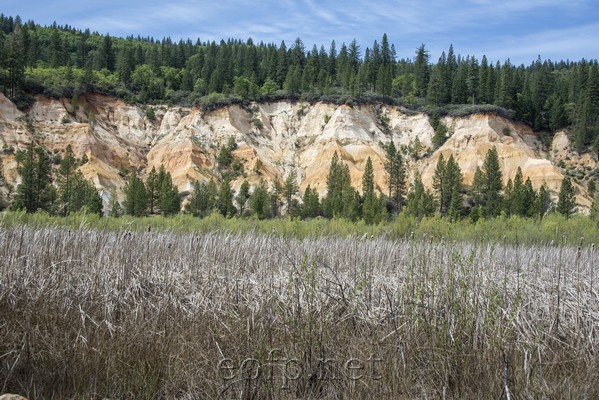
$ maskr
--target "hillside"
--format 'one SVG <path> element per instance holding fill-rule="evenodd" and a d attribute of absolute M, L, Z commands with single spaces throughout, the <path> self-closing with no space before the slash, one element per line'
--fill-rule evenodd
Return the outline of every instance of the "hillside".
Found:
<path fill-rule="evenodd" d="M 220 147 L 233 137 L 238 146 L 232 155 L 243 163 L 244 173 L 231 184 L 237 189 L 245 178 L 253 185 L 261 179 L 282 181 L 292 169 L 296 170 L 302 191 L 309 185 L 316 187 L 322 196 L 326 190 L 326 179 L 332 156 L 335 150 L 349 167 L 353 185 L 359 189 L 366 160 L 370 156 L 373 161 L 376 187 L 379 191 L 386 192 L 383 144 L 393 140 L 397 147 L 405 146 L 410 174 L 417 170 L 421 171 L 424 182 L 429 188 L 438 156 L 454 154 L 462 170 L 465 184 L 470 186 L 476 167 L 482 165 L 486 151 L 494 145 L 498 149 L 504 181 L 514 177 L 517 167 L 521 166 L 525 178 L 529 176 L 536 190 L 545 182 L 554 194 L 558 191 L 565 172 L 578 176 L 586 188 L 586 178 L 599 167 L 595 156 L 586 155 L 581 157 L 569 149 L 568 137 L 562 132 L 556 134 L 550 149 L 545 149 L 529 126 L 491 114 L 480 114 L 464 117 L 442 119 L 451 135 L 442 147 L 431 153 L 431 142 L 434 132 L 429 116 L 421 113 L 409 112 L 399 107 L 376 104 L 352 106 L 288 101 L 253 103 L 248 106 L 231 105 L 208 111 L 195 107 L 130 105 L 118 99 L 104 95 L 92 94 L 80 96 L 77 101 L 36 96 L 35 101 L 27 113 L 20 112 L 10 100 L 0 94 L 0 140 L 4 150 L 2 156 L 7 181 L 14 185 L 19 181 L 16 171 L 15 151 L 26 147 L 34 137 L 54 154 L 60 154 L 70 143 L 77 157 L 87 156 L 89 161 L 79 168 L 102 192 L 103 199 L 108 202 L 110 189 L 115 188 L 120 196 L 125 183 L 123 169 L 135 168 L 143 176 L 150 169 L 164 164 L 180 191 L 188 193 L 194 181 L 216 179 L 216 158 Z M 577 202 L 582 210 L 588 210 L 593 200 L 582 186 L 576 184 Z M 153 109 L 155 117 L 149 118 L 148 107 Z"/>

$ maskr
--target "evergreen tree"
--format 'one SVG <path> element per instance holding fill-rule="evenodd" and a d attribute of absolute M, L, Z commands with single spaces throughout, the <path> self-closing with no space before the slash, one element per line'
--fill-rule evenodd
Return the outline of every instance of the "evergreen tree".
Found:
<path fill-rule="evenodd" d="M 486 217 L 495 217 L 499 215 L 501 208 L 501 191 L 503 186 L 502 181 L 502 175 L 497 149 L 494 147 L 487 151 L 482 170 L 485 178 L 483 214 Z"/>
<path fill-rule="evenodd" d="M 415 77 L 416 95 L 419 97 L 426 97 L 430 74 L 429 69 L 429 63 L 428 65 L 429 56 L 428 52 L 425 48 L 424 43 L 416 50 L 415 71 Z"/>
<path fill-rule="evenodd" d="M 259 184 L 255 187 L 249 199 L 249 204 L 252 211 L 259 219 L 264 219 L 270 217 L 270 194 L 266 183 L 264 180 L 260 180 Z"/>
<path fill-rule="evenodd" d="M 575 211 L 575 193 L 574 188 L 571 181 L 568 177 L 565 177 L 562 182 L 559 193 L 558 197 L 558 201 L 556 210 L 561 214 L 569 218 Z"/>
<path fill-rule="evenodd" d="M 503 205 L 503 209 L 507 215 L 513 215 L 514 213 L 515 202 L 514 187 L 512 180 L 508 179 L 506 186 L 505 186 L 502 198 Z"/>
<path fill-rule="evenodd" d="M 359 219 L 361 214 L 360 211 L 360 196 L 357 190 L 351 186 L 349 178 L 349 173 L 348 166 L 344 164 L 345 174 L 347 179 L 343 189 L 342 198 L 343 209 L 341 216 L 351 221 L 355 221 Z"/>
<path fill-rule="evenodd" d="M 24 155 L 21 165 L 17 168 L 22 181 L 17 187 L 14 201 L 13 208 L 18 209 L 23 209 L 30 213 L 41 209 L 46 211 L 50 211 L 54 194 L 53 189 L 50 185 L 51 181 L 51 165 L 50 160 L 44 148 L 40 146 L 36 147 L 31 143 Z"/>
<path fill-rule="evenodd" d="M 73 208 L 70 202 L 72 200 L 75 183 L 74 175 L 77 167 L 77 163 L 70 143 L 66 148 L 65 153 L 60 162 L 58 170 L 59 199 L 60 205 L 60 214 L 64 216 L 73 210 Z"/>
<path fill-rule="evenodd" d="M 481 169 L 477 166 L 473 179 L 472 186 L 472 194 L 474 198 L 475 204 L 478 205 L 482 204 L 484 195 L 485 187 L 485 178 L 483 173 Z"/>
<path fill-rule="evenodd" d="M 293 197 L 298 193 L 299 187 L 297 181 L 297 173 L 293 168 L 288 175 L 284 183 L 282 190 L 285 200 L 286 205 L 287 213 L 290 214 L 292 202 Z"/>
<path fill-rule="evenodd" d="M 302 200 L 302 218 L 306 219 L 313 218 L 320 216 L 322 212 L 318 193 L 316 189 L 312 189 L 309 184 L 304 193 Z"/>
<path fill-rule="evenodd" d="M 373 167 L 371 158 L 368 156 L 362 180 L 363 201 L 362 210 L 363 219 L 367 224 L 371 224 L 376 221 L 378 212 L 378 200 L 375 193 Z"/>
<path fill-rule="evenodd" d="M 551 206 L 550 194 L 545 183 L 543 183 L 539 190 L 538 194 L 536 198 L 534 209 L 534 214 L 540 219 L 542 219 Z"/>
<path fill-rule="evenodd" d="M 433 188 L 437 194 L 439 210 L 439 214 L 443 214 L 444 210 L 444 199 L 448 197 L 446 193 L 447 189 L 447 184 L 445 180 L 446 176 L 446 163 L 443 154 L 441 153 L 438 159 L 434 173 L 432 181 Z"/>
<path fill-rule="evenodd" d="M 102 216 L 102 212 L 103 206 L 101 197 L 94 185 L 91 181 L 85 180 L 81 171 L 75 171 L 72 178 L 73 189 L 71 193 L 71 197 L 68 201 L 68 206 L 67 208 L 69 213 L 82 211 L 82 210 Z"/>
<path fill-rule="evenodd" d="M 219 211 L 223 216 L 228 217 L 234 216 L 236 214 L 236 210 L 233 204 L 233 193 L 230 184 L 229 180 L 224 180 L 221 184 L 219 191 L 218 198 L 218 202 L 217 206 Z"/>
<path fill-rule="evenodd" d="M 241 185 L 240 188 L 239 192 L 235 198 L 236 202 L 238 206 L 238 211 L 240 216 L 243 216 L 245 209 L 247 203 L 250 196 L 250 186 L 248 182 L 249 181 L 244 180 Z"/>
<path fill-rule="evenodd" d="M 406 205 L 406 213 L 419 219 L 423 217 L 432 215 L 435 212 L 434 197 L 423 185 L 420 173 L 417 171 L 412 188 L 408 193 Z"/>
<path fill-rule="evenodd" d="M 158 174 L 153 166 L 146 180 L 146 186 L 148 201 L 149 212 L 151 215 L 154 214 L 158 205 L 160 196 L 161 188 L 158 181 Z"/>
<path fill-rule="evenodd" d="M 432 69 L 432 73 L 428 85 L 427 96 L 427 100 L 434 105 L 446 104 L 449 100 L 450 94 L 448 91 L 447 82 L 447 63 L 444 51 L 436 64 Z"/>
<path fill-rule="evenodd" d="M 8 73 L 7 79 L 8 87 L 8 97 L 12 98 L 16 96 L 17 92 L 21 85 L 25 74 L 25 59 L 23 38 L 21 26 L 17 25 L 11 35 L 8 37 L 4 46 L 5 48 L 2 55 L 2 59 L 0 59 L 0 67 L 2 66 L 6 68 Z"/>
<path fill-rule="evenodd" d="M 171 174 L 168 172 L 166 172 L 162 180 L 160 188 L 159 205 L 162 215 L 167 216 L 173 215 L 180 212 L 181 206 L 181 200 L 179 192 L 177 186 L 173 184 Z"/>
<path fill-rule="evenodd" d="M 336 216 L 342 216 L 344 209 L 344 200 L 351 200 L 351 196 L 344 196 L 344 191 L 351 189 L 349 173 L 347 166 L 340 162 L 337 152 L 335 152 L 332 158 L 331 164 L 327 178 L 327 193 L 326 197 L 323 201 L 323 210 L 326 217 L 330 218 Z"/>
<path fill-rule="evenodd" d="M 211 212 L 216 206 L 216 199 L 217 193 L 216 184 L 212 181 L 208 183 L 204 183 L 196 181 L 193 186 L 193 191 L 189 202 L 186 207 L 187 211 L 192 213 L 194 216 L 199 217 L 204 216 Z"/>
<path fill-rule="evenodd" d="M 115 55 L 113 47 L 112 38 L 110 35 L 106 35 L 103 39 L 102 44 L 99 50 L 99 69 L 105 68 L 109 70 L 109 71 L 113 71 L 115 66 Z"/>
<path fill-rule="evenodd" d="M 447 134 L 448 130 L 446 126 L 441 121 L 437 113 L 433 113 L 432 122 L 431 124 L 435 132 L 432 141 L 434 148 L 436 149 L 440 147 L 444 144 L 447 139 Z"/>
<path fill-rule="evenodd" d="M 124 208 L 127 215 L 137 216 L 137 217 L 145 215 L 147 211 L 148 201 L 147 195 L 144 183 L 137 175 L 134 170 L 132 170 L 128 181 L 125 187 L 125 197 Z"/>
<path fill-rule="evenodd" d="M 385 148 L 386 152 L 386 159 L 384 165 L 388 180 L 388 195 L 393 206 L 393 210 L 398 213 L 400 212 L 404 202 L 406 173 L 404 160 L 401 154 L 396 148 L 392 140 Z"/>

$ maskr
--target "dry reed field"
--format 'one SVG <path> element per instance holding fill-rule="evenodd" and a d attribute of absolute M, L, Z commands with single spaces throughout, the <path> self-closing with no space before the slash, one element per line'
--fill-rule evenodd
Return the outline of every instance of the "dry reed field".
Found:
<path fill-rule="evenodd" d="M 33 399 L 294 399 L 531 398 L 599 398 L 599 346 L 598 251 L 591 246 L 567 246 L 554 243 L 540 247 L 437 241 L 423 236 L 406 239 L 317 237 L 300 240 L 267 234 L 143 232 L 108 232 L 103 230 L 23 227 L 0 228 L 0 393 L 15 392 Z"/>

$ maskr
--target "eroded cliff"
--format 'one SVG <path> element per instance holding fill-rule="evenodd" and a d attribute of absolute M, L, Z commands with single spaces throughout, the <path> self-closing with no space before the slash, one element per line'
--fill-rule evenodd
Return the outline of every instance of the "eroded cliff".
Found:
<path fill-rule="evenodd" d="M 194 180 L 208 180 L 216 176 L 216 158 L 219 148 L 233 137 L 238 146 L 233 155 L 243 163 L 245 174 L 232 183 L 236 189 L 244 179 L 254 184 L 261 179 L 282 181 L 293 168 L 297 172 L 301 190 L 310 185 L 317 188 L 321 195 L 326 192 L 326 179 L 332 155 L 336 151 L 348 165 L 354 186 L 359 188 L 367 157 L 372 157 L 377 188 L 384 192 L 386 186 L 384 168 L 384 145 L 393 139 L 398 148 L 405 146 L 410 176 L 417 170 L 421 171 L 424 183 L 430 187 L 435 166 L 440 155 L 454 155 L 462 169 L 466 185 L 471 184 L 476 167 L 481 165 L 488 149 L 495 145 L 499 154 L 505 181 L 514 176 L 519 165 L 537 189 L 545 182 L 554 193 L 558 191 L 564 175 L 557 162 L 568 160 L 570 166 L 597 169 L 597 158 L 591 155 L 576 156 L 570 149 L 567 137 L 563 132 L 556 134 L 550 150 L 545 150 L 530 127 L 492 114 L 478 114 L 463 118 L 446 118 L 442 121 L 449 129 L 450 136 L 443 146 L 433 152 L 430 144 L 434 133 L 429 116 L 393 107 L 373 104 L 352 106 L 287 101 L 252 104 L 248 106 L 232 105 L 211 111 L 173 106 L 135 106 L 107 96 L 95 94 L 81 96 L 76 102 L 39 97 L 27 113 L 22 113 L 5 97 L 0 94 L 0 140 L 4 150 L 2 154 L 7 181 L 15 186 L 19 179 L 13 150 L 24 149 L 34 138 L 55 153 L 61 153 L 69 143 L 78 157 L 86 155 L 89 161 L 79 168 L 86 177 L 92 179 L 106 201 L 113 187 L 121 195 L 125 182 L 122 170 L 135 167 L 143 177 L 153 166 L 164 164 L 181 192 L 188 192 Z M 591 206 L 591 198 L 582 186 L 576 185 L 578 205 L 584 210 Z M 149 118 L 148 107 L 153 109 L 154 118 Z"/>

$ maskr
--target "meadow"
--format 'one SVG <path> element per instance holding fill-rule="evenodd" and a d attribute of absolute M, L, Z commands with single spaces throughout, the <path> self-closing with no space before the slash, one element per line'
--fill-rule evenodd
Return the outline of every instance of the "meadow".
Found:
<path fill-rule="evenodd" d="M 0 393 L 17 392 L 31 399 L 161 399 L 232 398 L 241 399 L 524 398 L 599 398 L 599 305 L 597 248 L 586 239 L 574 241 L 562 236 L 528 245 L 505 234 L 502 240 L 458 240 L 411 231 L 405 235 L 382 234 L 376 226 L 335 235 L 281 234 L 282 227 L 255 225 L 247 229 L 161 229 L 159 222 L 109 226 L 111 220 L 72 219 L 45 223 L 8 214 L 0 223 Z"/>

